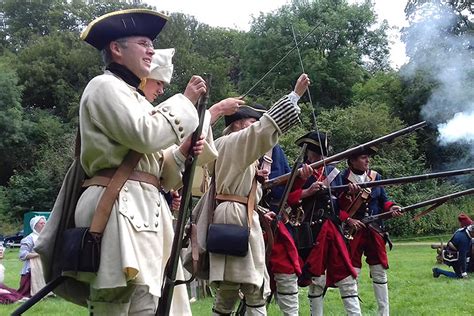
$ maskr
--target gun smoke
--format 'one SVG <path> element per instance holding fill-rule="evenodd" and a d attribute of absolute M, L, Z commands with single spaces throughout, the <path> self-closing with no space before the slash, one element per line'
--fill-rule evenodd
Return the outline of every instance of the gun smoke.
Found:
<path fill-rule="evenodd" d="M 411 79 L 420 71 L 429 74 L 434 84 L 429 99 L 420 112 L 424 119 L 437 126 L 439 135 L 438 140 L 439 144 L 443 146 L 455 143 L 469 145 L 471 156 L 474 156 L 474 61 L 473 54 L 474 36 L 468 32 L 461 34 L 455 34 L 451 31 L 457 27 L 457 17 L 454 10 L 445 5 L 438 3 L 424 3 L 410 18 L 411 25 L 405 31 L 404 37 L 410 62 L 401 73 Z"/>

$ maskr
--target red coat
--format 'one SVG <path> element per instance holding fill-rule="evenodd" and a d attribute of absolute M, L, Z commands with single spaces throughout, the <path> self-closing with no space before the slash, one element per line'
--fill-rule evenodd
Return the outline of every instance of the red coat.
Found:
<path fill-rule="evenodd" d="M 294 273 L 299 276 L 301 273 L 301 261 L 299 257 L 297 249 L 293 238 L 287 228 L 282 222 L 278 222 L 277 231 L 274 238 L 274 242 L 272 250 L 270 257 L 270 268 L 272 273 L 292 274 Z"/>
<path fill-rule="evenodd" d="M 323 223 L 309 255 L 304 263 L 302 275 L 299 280 L 300 286 L 306 286 L 310 284 L 312 276 L 320 276 L 325 274 L 327 286 L 332 286 L 337 282 L 351 275 L 356 279 L 357 273 L 352 265 L 349 253 L 343 237 L 337 226 L 331 220 L 327 219 Z M 293 191 L 289 195 L 288 204 L 293 205 L 300 203 L 303 187 L 307 187 L 316 181 L 324 181 L 326 178 L 323 167 L 314 171 L 313 176 L 307 181 L 298 178 L 295 182 Z M 347 212 L 339 209 L 339 219 L 344 222 L 348 216 Z M 340 183 L 341 179 L 338 174 L 330 184 Z"/>

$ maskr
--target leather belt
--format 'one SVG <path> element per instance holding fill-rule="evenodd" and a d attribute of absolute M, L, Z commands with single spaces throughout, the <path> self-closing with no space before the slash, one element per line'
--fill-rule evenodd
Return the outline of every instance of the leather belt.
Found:
<path fill-rule="evenodd" d="M 248 204 L 248 198 L 243 196 L 234 195 L 226 194 L 217 194 L 215 199 L 221 202 L 228 201 L 240 203 L 246 205 Z"/>
<path fill-rule="evenodd" d="M 95 185 L 100 186 L 107 187 L 110 181 L 116 170 L 116 168 L 108 168 L 110 169 L 105 169 L 99 170 L 92 178 L 84 180 L 82 187 L 87 187 Z M 141 182 L 153 185 L 154 186 L 159 189 L 160 187 L 160 182 L 156 176 L 152 174 L 144 172 L 133 170 L 127 180 L 129 180 Z"/>

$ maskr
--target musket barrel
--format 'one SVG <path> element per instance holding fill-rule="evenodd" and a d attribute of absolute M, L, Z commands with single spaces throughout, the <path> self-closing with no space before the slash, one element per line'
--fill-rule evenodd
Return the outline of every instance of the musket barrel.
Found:
<path fill-rule="evenodd" d="M 474 188 L 454 193 L 440 197 L 410 205 L 405 207 L 402 207 L 401 210 L 402 212 L 406 212 L 419 208 L 435 204 L 463 196 L 474 194 Z"/>
<path fill-rule="evenodd" d="M 199 124 L 196 130 L 192 135 L 189 155 L 185 163 L 185 170 L 183 176 L 183 181 L 182 198 L 179 210 L 172 247 L 171 254 L 165 267 L 162 294 L 155 315 L 169 315 L 171 306 L 179 260 L 179 255 L 181 252 L 186 221 L 190 216 L 192 183 L 195 171 L 197 159 L 194 155 L 193 148 L 202 133 L 204 118 L 209 96 L 210 83 L 211 77 L 205 74 L 203 77 L 205 77 L 207 88 L 206 93 L 200 97 L 197 108 L 199 116 Z"/>
<path fill-rule="evenodd" d="M 411 133 L 418 129 L 425 127 L 427 125 L 426 121 L 423 121 L 405 128 L 386 135 L 376 139 L 368 142 L 346 150 L 342 152 L 313 163 L 309 165 L 314 169 L 316 169 L 326 164 L 345 159 L 350 156 L 356 154 L 365 150 L 372 146 L 378 145 L 378 144 L 389 141 L 403 135 Z M 265 182 L 263 186 L 266 189 L 279 185 L 284 184 L 287 182 L 290 176 L 290 173 L 288 173 L 272 179 Z M 301 167 L 298 171 L 298 175 L 301 171 Z"/>
<path fill-rule="evenodd" d="M 474 194 L 474 188 L 450 194 L 436 198 L 424 201 L 414 204 L 407 206 L 401 208 L 400 211 L 404 213 L 412 210 L 441 203 L 441 204 L 451 199 L 452 199 L 472 194 Z M 386 212 L 371 216 L 361 221 L 366 224 L 373 222 L 380 219 L 386 219 L 391 218 L 392 211 L 388 211 Z"/>
<path fill-rule="evenodd" d="M 425 180 L 444 177 L 454 176 L 466 174 L 474 172 L 474 168 L 463 169 L 443 172 L 430 173 L 426 174 L 411 176 L 396 178 L 386 179 L 368 182 L 360 183 L 357 185 L 362 188 L 370 188 L 378 186 L 395 185 L 415 182 Z M 331 189 L 337 191 L 344 191 L 349 189 L 349 185 L 340 185 L 338 186 L 332 186 Z"/>

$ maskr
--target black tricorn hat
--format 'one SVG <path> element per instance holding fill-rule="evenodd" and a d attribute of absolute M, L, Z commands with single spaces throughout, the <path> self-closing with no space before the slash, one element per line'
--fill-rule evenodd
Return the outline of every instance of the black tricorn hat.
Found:
<path fill-rule="evenodd" d="M 322 132 L 312 131 L 296 140 L 296 144 L 301 147 L 302 147 L 305 142 L 307 145 L 307 149 L 308 149 L 321 155 L 327 156 L 328 152 L 329 145 L 328 144 L 328 137 L 326 133 Z"/>
<path fill-rule="evenodd" d="M 267 111 L 265 107 L 263 105 L 259 104 L 255 104 L 252 106 L 244 105 L 239 108 L 237 112 L 231 115 L 225 116 L 225 125 L 226 127 L 233 123 L 233 122 L 237 121 L 241 119 L 251 118 L 260 119 L 263 114 Z"/>
<path fill-rule="evenodd" d="M 351 158 L 355 158 L 359 156 L 366 155 L 373 156 L 377 154 L 378 150 L 379 149 L 375 146 L 369 146 L 369 147 L 362 149 L 364 150 L 359 151 L 349 157 Z"/>
<path fill-rule="evenodd" d="M 159 34 L 168 20 L 167 16 L 158 12 L 146 9 L 127 9 L 113 12 L 103 15 L 90 22 L 81 35 L 81 39 L 88 43 L 99 50 L 104 49 L 110 42 L 120 38 L 131 36 L 145 36 L 152 40 Z"/>

